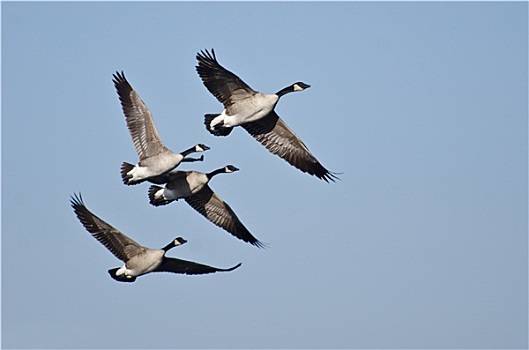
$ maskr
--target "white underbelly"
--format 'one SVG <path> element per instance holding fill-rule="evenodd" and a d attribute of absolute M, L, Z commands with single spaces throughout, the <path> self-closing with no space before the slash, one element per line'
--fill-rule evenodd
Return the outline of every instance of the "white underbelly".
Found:
<path fill-rule="evenodd" d="M 229 127 L 233 127 L 258 120 L 264 117 L 269 114 L 272 109 L 262 109 L 251 113 L 237 114 L 230 116 L 224 115 L 222 120 L 223 122 L 223 126 Z"/>

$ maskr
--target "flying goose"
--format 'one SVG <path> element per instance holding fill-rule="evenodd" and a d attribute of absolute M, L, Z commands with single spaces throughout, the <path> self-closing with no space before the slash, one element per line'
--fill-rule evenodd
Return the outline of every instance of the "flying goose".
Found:
<path fill-rule="evenodd" d="M 148 192 L 150 203 L 154 206 L 158 206 L 165 205 L 182 198 L 193 208 L 210 221 L 230 233 L 234 236 L 244 241 L 261 248 L 266 246 L 254 237 L 242 223 L 227 203 L 226 203 L 212 191 L 208 184 L 215 175 L 223 173 L 231 173 L 240 170 L 232 165 L 228 165 L 208 173 L 203 173 L 196 171 L 176 171 L 168 174 L 166 185 L 163 187 L 151 185 Z"/>
<path fill-rule="evenodd" d="M 291 92 L 302 91 L 311 86 L 302 82 L 297 82 L 280 90 L 274 94 L 264 94 L 251 88 L 237 76 L 220 65 L 216 58 L 213 48 L 210 54 L 207 50 L 197 53 L 198 64 L 195 69 L 209 92 L 215 96 L 219 102 L 225 106 L 221 114 L 205 114 L 205 127 L 214 136 L 226 136 L 230 134 L 233 128 L 240 125 L 252 136 L 272 153 L 277 155 L 301 171 L 317 177 L 327 182 L 334 181 L 337 177 L 321 165 L 301 140 L 285 123 L 276 113 L 274 109 L 280 97 Z"/>
<path fill-rule="evenodd" d="M 76 215 L 82 224 L 88 232 L 109 250 L 112 254 L 125 263 L 122 267 L 108 270 L 111 277 L 117 281 L 124 282 L 134 282 L 137 277 L 152 272 L 167 272 L 191 275 L 214 273 L 220 271 L 231 271 L 239 267 L 240 263 L 228 269 L 222 269 L 180 259 L 165 257 L 166 252 L 175 247 L 188 242 L 180 236 L 161 249 L 152 249 L 142 246 L 112 226 L 95 215 L 87 209 L 80 194 L 72 196 L 70 201 Z"/>
<path fill-rule="evenodd" d="M 197 159 L 193 158 L 185 158 L 190 154 L 194 152 L 204 152 L 210 148 L 203 144 L 198 144 L 180 153 L 174 153 L 164 146 L 154 123 L 153 118 L 151 113 L 136 91 L 132 87 L 126 79 L 123 72 L 116 72 L 113 76 L 113 82 L 119 97 L 126 120 L 128 129 L 131 136 L 137 153 L 140 159 L 138 164 L 134 165 L 123 161 L 121 168 L 121 174 L 124 184 L 129 185 L 134 185 L 167 172 L 175 168 L 182 162 L 190 162 L 203 160 L 203 156 Z"/>

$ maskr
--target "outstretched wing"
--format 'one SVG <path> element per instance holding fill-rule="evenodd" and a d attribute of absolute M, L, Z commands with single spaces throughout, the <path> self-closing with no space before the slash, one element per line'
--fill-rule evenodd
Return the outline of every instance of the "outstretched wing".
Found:
<path fill-rule="evenodd" d="M 156 155 L 167 150 L 162 141 L 155 126 L 152 115 L 148 108 L 137 93 L 132 87 L 126 79 L 123 72 L 116 72 L 113 76 L 113 81 L 120 100 L 127 124 L 128 129 L 133 141 L 135 148 L 140 160 Z"/>
<path fill-rule="evenodd" d="M 301 140 L 285 123 L 273 110 L 265 117 L 252 122 L 241 124 L 243 128 L 272 153 L 277 155 L 287 161 L 288 163 L 302 171 L 315 176 L 327 182 L 330 180 L 334 182 L 337 178 L 334 174 L 321 165 Z"/>
<path fill-rule="evenodd" d="M 70 197 L 71 206 L 79 220 L 88 232 L 102 244 L 119 259 L 125 262 L 142 250 L 143 247 L 115 228 L 89 211 L 84 204 L 81 194 Z"/>
<path fill-rule="evenodd" d="M 215 194 L 207 184 L 206 186 L 194 195 L 186 198 L 185 199 L 188 204 L 214 224 L 222 228 L 236 237 L 260 248 L 264 247 L 265 245 L 255 238 L 242 223 L 227 203 L 226 203 Z"/>
<path fill-rule="evenodd" d="M 182 274 L 193 275 L 206 274 L 213 273 L 221 271 L 231 271 L 237 268 L 241 265 L 240 263 L 230 268 L 226 269 L 218 268 L 210 266 L 188 261 L 175 258 L 168 258 L 166 257 L 158 268 L 152 272 L 168 272 Z"/>
<path fill-rule="evenodd" d="M 251 88 L 237 76 L 220 65 L 217 60 L 213 48 L 210 53 L 207 49 L 197 54 L 198 65 L 196 66 L 196 70 L 209 92 L 215 96 L 219 102 L 223 104 L 226 109 L 230 107 L 235 102 L 255 95 L 257 92 Z"/>

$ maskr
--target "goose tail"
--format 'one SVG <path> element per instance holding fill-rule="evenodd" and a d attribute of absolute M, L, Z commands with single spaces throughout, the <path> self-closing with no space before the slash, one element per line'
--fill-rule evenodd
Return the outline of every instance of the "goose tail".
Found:
<path fill-rule="evenodd" d="M 125 185 L 134 185 L 138 184 L 144 180 L 137 181 L 139 180 L 133 180 L 133 176 L 131 173 L 135 166 L 132 164 L 125 162 L 123 162 L 121 166 L 121 174 L 122 180 Z"/>
<path fill-rule="evenodd" d="M 219 114 L 206 114 L 205 117 L 204 123 L 206 127 L 207 130 L 212 134 L 216 136 L 228 136 L 231 132 L 234 129 L 231 127 L 225 127 L 221 124 L 217 124 L 214 128 L 212 128 L 211 123 Z"/>
<path fill-rule="evenodd" d="M 167 200 L 164 196 L 164 188 L 160 186 L 152 185 L 151 184 L 148 191 L 149 203 L 154 206 L 159 206 L 166 205 L 173 201 L 174 200 Z"/>
<path fill-rule="evenodd" d="M 121 282 L 128 282 L 130 283 L 135 281 L 136 279 L 136 277 L 130 277 L 128 278 L 124 275 L 116 275 L 116 272 L 120 269 L 118 268 L 114 268 L 109 270 L 108 271 L 109 275 L 115 280 Z"/>

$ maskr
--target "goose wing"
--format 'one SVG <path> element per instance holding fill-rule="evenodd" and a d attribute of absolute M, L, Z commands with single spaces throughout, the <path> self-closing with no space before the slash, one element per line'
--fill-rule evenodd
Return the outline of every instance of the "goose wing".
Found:
<path fill-rule="evenodd" d="M 196 70 L 209 92 L 215 96 L 219 102 L 223 104 L 226 109 L 230 107 L 235 102 L 258 94 L 237 76 L 220 65 L 217 60 L 213 48 L 210 53 L 207 49 L 197 54 L 198 65 L 196 66 Z"/>
<path fill-rule="evenodd" d="M 235 266 L 226 269 L 218 268 L 206 265 L 184 260 L 179 259 L 175 258 L 168 258 L 166 257 L 161 264 L 152 272 L 168 272 L 182 274 L 193 275 L 206 274 L 213 273 L 221 271 L 231 271 L 237 268 L 241 265 L 240 263 Z"/>
<path fill-rule="evenodd" d="M 79 220 L 88 232 L 109 250 L 117 258 L 125 262 L 129 260 L 133 256 L 141 252 L 144 248 L 136 242 L 88 210 L 84 204 L 81 195 L 75 195 L 70 198 L 71 205 L 75 213 Z"/>
<path fill-rule="evenodd" d="M 301 140 L 285 123 L 273 110 L 267 116 L 256 121 L 243 124 L 241 126 L 272 153 L 277 155 L 285 160 L 293 166 L 304 172 L 317 177 L 327 182 L 330 180 L 334 182 L 337 177 L 320 164 Z"/>
<path fill-rule="evenodd" d="M 113 81 L 120 100 L 127 124 L 128 129 L 133 141 L 135 149 L 141 160 L 158 154 L 168 150 L 162 142 L 155 125 L 150 111 L 137 93 L 132 87 L 126 79 L 123 72 L 116 72 L 113 76 Z"/>
<path fill-rule="evenodd" d="M 227 203 L 226 203 L 215 194 L 207 184 L 198 192 L 192 196 L 185 198 L 185 201 L 193 208 L 214 224 L 222 228 L 236 237 L 244 241 L 261 248 L 265 245 L 255 238 L 242 223 Z"/>

